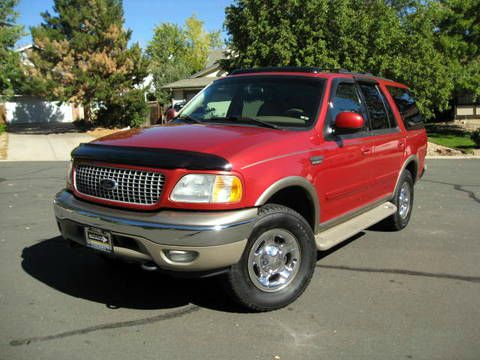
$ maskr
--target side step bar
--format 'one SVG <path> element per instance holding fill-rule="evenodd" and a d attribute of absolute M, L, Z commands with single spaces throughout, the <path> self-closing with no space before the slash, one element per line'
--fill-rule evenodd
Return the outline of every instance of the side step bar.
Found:
<path fill-rule="evenodd" d="M 375 224 L 393 214 L 397 211 L 397 207 L 392 202 L 386 202 L 378 206 L 347 221 L 321 232 L 315 236 L 315 238 L 317 249 L 322 251 L 327 250 L 344 241 L 363 230 Z"/>

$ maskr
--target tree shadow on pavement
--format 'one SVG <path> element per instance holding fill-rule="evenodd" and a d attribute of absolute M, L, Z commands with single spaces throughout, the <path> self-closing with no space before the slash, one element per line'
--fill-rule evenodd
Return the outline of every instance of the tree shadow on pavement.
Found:
<path fill-rule="evenodd" d="M 31 134 L 39 135 L 57 134 L 72 133 L 76 133 L 80 132 L 73 123 L 50 122 L 52 123 L 29 123 L 9 124 L 7 130 L 9 133 L 22 134 Z"/>
<path fill-rule="evenodd" d="M 126 264 L 112 264 L 85 248 L 71 248 L 68 242 L 59 236 L 35 244 L 29 247 L 24 248 L 22 254 L 22 268 L 30 275 L 41 282 L 55 289 L 68 295 L 104 304 L 111 309 L 121 308 L 140 309 L 167 309 L 180 307 L 190 304 L 225 312 L 246 312 L 241 307 L 236 305 L 230 300 L 220 284 L 218 277 L 199 279 L 192 279 L 174 278 L 161 273 L 144 271 L 138 266 Z"/>

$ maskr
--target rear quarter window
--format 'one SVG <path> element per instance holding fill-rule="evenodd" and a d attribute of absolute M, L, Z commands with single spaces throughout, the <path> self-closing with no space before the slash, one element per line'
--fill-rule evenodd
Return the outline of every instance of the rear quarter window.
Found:
<path fill-rule="evenodd" d="M 386 86 L 395 103 L 402 117 L 405 126 L 407 130 L 412 130 L 422 128 L 424 127 L 423 120 L 419 110 L 413 97 L 410 92 L 406 89 L 392 86 Z"/>

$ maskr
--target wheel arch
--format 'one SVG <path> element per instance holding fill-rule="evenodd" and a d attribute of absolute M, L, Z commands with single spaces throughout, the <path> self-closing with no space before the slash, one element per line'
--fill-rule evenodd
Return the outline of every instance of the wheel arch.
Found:
<path fill-rule="evenodd" d="M 312 228 L 313 232 L 317 233 L 318 229 L 320 210 L 319 201 L 315 187 L 305 178 L 300 176 L 291 176 L 279 180 L 271 185 L 260 195 L 255 204 L 255 206 L 261 206 L 267 204 L 269 202 L 287 206 L 300 213 L 305 218 Z M 306 203 L 302 201 L 304 199 Z"/>
<path fill-rule="evenodd" d="M 398 188 L 400 179 L 402 175 L 405 170 L 409 170 L 411 172 L 414 182 L 415 183 L 416 183 L 418 176 L 418 169 L 419 165 L 418 156 L 416 155 L 410 155 L 404 162 L 398 174 L 394 191 L 394 195 L 395 194 Z"/>

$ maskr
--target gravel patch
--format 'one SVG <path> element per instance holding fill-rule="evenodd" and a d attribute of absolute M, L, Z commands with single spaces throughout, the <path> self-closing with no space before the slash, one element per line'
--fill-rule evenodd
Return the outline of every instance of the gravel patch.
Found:
<path fill-rule="evenodd" d="M 0 134 L 0 160 L 4 160 L 7 158 L 8 142 L 8 135 L 5 131 L 4 133 Z"/>

